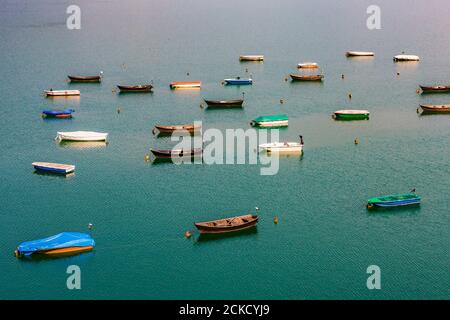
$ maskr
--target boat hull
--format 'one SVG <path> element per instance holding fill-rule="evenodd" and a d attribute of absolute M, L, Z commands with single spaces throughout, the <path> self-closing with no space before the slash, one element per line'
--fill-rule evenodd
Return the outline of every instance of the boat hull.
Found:
<path fill-rule="evenodd" d="M 226 85 L 251 85 L 252 83 L 252 79 L 225 79 L 224 81 Z"/>
<path fill-rule="evenodd" d="M 369 57 L 374 56 L 374 53 L 372 52 L 354 51 L 348 51 L 347 53 L 346 51 L 346 56 L 349 57 Z"/>
<path fill-rule="evenodd" d="M 240 61 L 262 61 L 264 60 L 264 56 L 262 55 L 241 55 L 239 58 Z"/>
<path fill-rule="evenodd" d="M 78 90 L 47 90 L 43 92 L 49 97 L 60 96 L 78 96 L 80 95 L 80 91 Z"/>
<path fill-rule="evenodd" d="M 161 159 L 176 159 L 193 157 L 197 157 L 202 155 L 202 149 L 180 150 L 162 150 L 150 149 L 150 150 L 155 157 Z"/>
<path fill-rule="evenodd" d="M 450 113 L 450 104 L 448 105 L 420 105 L 424 113 Z"/>
<path fill-rule="evenodd" d="M 344 120 L 348 121 L 353 120 L 368 120 L 369 118 L 369 114 L 336 114 L 335 112 L 335 119 L 338 120 Z"/>
<path fill-rule="evenodd" d="M 279 121 L 262 121 L 260 122 L 256 121 L 252 121 L 251 124 L 252 126 L 257 127 L 265 128 L 274 127 L 284 127 L 288 126 L 288 120 L 281 120 Z"/>
<path fill-rule="evenodd" d="M 324 77 L 323 75 L 298 75 L 290 74 L 292 81 L 322 81 Z"/>
<path fill-rule="evenodd" d="M 101 82 L 101 77 L 99 76 L 70 76 L 69 74 L 68 79 L 69 77 L 70 82 L 78 82 L 93 83 L 97 83 Z"/>
<path fill-rule="evenodd" d="M 116 86 L 118 87 L 121 93 L 134 93 L 151 92 L 153 87 L 152 85 L 148 85 L 132 86 L 125 86 L 120 85 Z"/>
<path fill-rule="evenodd" d="M 194 81 L 196 82 L 174 82 L 170 83 L 170 88 L 173 89 L 197 89 L 201 88 L 201 82 Z"/>
<path fill-rule="evenodd" d="M 189 125 L 179 125 L 169 126 L 155 125 L 155 128 L 153 132 L 155 135 L 156 133 L 163 134 L 171 134 L 175 132 L 180 132 L 186 131 L 192 134 L 201 130 L 201 126 Z"/>
<path fill-rule="evenodd" d="M 194 223 L 195 227 L 198 229 L 201 234 L 212 234 L 227 233 L 236 232 L 244 230 L 251 228 L 256 227 L 258 220 L 258 216 L 247 215 L 247 216 L 234 217 L 230 218 L 217 220 L 206 222 Z M 232 221 L 237 218 L 240 219 L 244 219 L 248 221 L 234 225 L 225 223 L 227 221 Z"/>
<path fill-rule="evenodd" d="M 288 143 L 288 145 L 286 145 L 282 143 L 278 144 L 271 144 L 259 145 L 259 149 L 265 151 L 269 153 L 301 153 L 304 146 L 298 143 Z"/>
<path fill-rule="evenodd" d="M 83 134 L 75 133 L 58 132 L 57 135 L 56 140 L 63 141 L 70 141 L 87 142 L 102 141 L 106 141 L 108 136 L 108 133 Z"/>
<path fill-rule="evenodd" d="M 445 93 L 450 92 L 450 85 L 445 85 L 447 86 L 420 86 L 422 93 Z"/>
<path fill-rule="evenodd" d="M 54 249 L 46 251 L 43 251 L 37 252 L 37 254 L 54 257 L 70 256 L 92 251 L 94 247 L 92 246 L 85 246 L 83 247 L 71 247 L 58 249 Z"/>
<path fill-rule="evenodd" d="M 374 198 L 369 199 L 367 205 L 368 209 L 376 207 L 384 208 L 403 207 L 401 206 L 420 205 L 421 198 L 412 192 L 408 194 L 404 194 L 385 196 Z"/>
<path fill-rule="evenodd" d="M 244 100 L 206 100 L 207 99 L 204 100 L 208 107 L 242 107 Z"/>
<path fill-rule="evenodd" d="M 35 169 L 36 170 L 48 172 L 58 174 L 68 174 L 74 172 L 76 166 L 72 165 L 60 164 L 55 163 L 37 162 L 33 162 L 32 164 Z"/>

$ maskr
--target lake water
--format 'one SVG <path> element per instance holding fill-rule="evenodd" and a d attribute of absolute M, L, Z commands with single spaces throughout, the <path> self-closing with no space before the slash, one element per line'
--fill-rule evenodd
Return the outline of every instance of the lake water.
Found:
<path fill-rule="evenodd" d="M 147 1 L 76 1 L 81 9 L 81 30 L 66 29 L 66 9 L 73 1 L 41 0 L 4 0 L 0 9 L 0 90 L 1 179 L 0 190 L 0 299 L 102 299 L 106 298 L 185 299 L 449 299 L 450 115 L 417 116 L 416 109 L 420 103 L 450 103 L 450 94 L 417 95 L 418 84 L 450 83 L 450 60 L 450 5 L 448 1 L 377 0 L 381 10 L 381 30 L 368 30 L 366 9 L 373 1 L 358 0 L 334 1 L 235 1 L 181 0 Z M 249 121 L 258 115 L 288 113 L 290 128 L 280 131 L 280 140 L 297 140 L 299 133 L 305 137 L 304 157 L 281 157 L 278 175 L 260 176 L 261 165 L 193 165 L 153 164 L 143 160 L 151 147 L 170 147 L 169 138 L 155 138 L 151 132 L 153 125 L 202 121 L 204 128 L 249 128 Z M 91 232 L 98 245 L 92 253 L 54 260 L 17 260 L 12 253 L 20 242 L 67 231 L 87 232 L 88 223 L 95 225 Z M 250 213 L 256 205 L 261 209 L 258 230 L 214 239 L 184 236 L 185 230 L 194 230 L 193 222 Z M 414 187 L 423 199 L 420 207 L 370 213 L 365 206 L 368 198 L 380 195 L 407 192 Z M 108 146 L 57 145 L 53 140 L 57 131 L 91 130 L 110 133 Z M 283 81 L 300 61 L 318 61 L 325 76 L 324 84 Z M 76 175 L 66 178 L 33 174 L 32 161 L 47 161 L 76 164 Z M 203 98 L 238 98 L 244 90 L 246 102 L 243 110 L 205 110 L 199 107 Z M 336 122 L 329 116 L 337 109 L 370 109 L 370 121 Z M 153 80 L 154 94 L 120 95 L 112 91 L 117 84 L 146 83 Z M 39 116 L 43 109 L 72 107 L 77 110 L 72 120 L 47 121 Z M 102 70 L 105 78 L 101 84 L 67 84 L 67 74 L 95 74 Z M 47 89 L 81 89 L 80 99 L 46 99 L 40 94 Z M 81 268 L 82 290 L 66 289 L 66 267 L 76 264 Z M 170 91 L 168 83 L 187 80 L 202 80 L 201 91 Z M 380 266 L 382 290 L 367 290 L 368 265 Z M 255 80 L 252 87 L 223 87 L 223 78 L 249 75 Z M 393 63 L 392 56 L 404 52 L 421 56 L 420 63 Z M 373 59 L 346 59 L 347 50 L 375 51 Z M 238 63 L 240 54 L 265 54 L 265 63 Z M 358 136 L 360 145 L 352 143 Z"/>

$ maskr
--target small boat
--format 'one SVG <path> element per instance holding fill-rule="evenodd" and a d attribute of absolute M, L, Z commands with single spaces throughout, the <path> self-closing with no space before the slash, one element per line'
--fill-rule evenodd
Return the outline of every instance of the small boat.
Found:
<path fill-rule="evenodd" d="M 106 141 L 108 134 L 109 133 L 104 133 L 88 131 L 75 131 L 71 132 L 57 132 L 57 137 L 54 139 L 61 141 Z"/>
<path fill-rule="evenodd" d="M 242 61 L 263 61 L 264 59 L 264 55 L 240 55 L 239 60 Z"/>
<path fill-rule="evenodd" d="M 322 81 L 322 80 L 324 77 L 324 75 L 306 75 L 290 74 L 290 78 L 291 77 L 293 81 Z"/>
<path fill-rule="evenodd" d="M 151 92 L 153 87 L 151 84 L 146 84 L 144 85 L 117 85 L 121 93 L 128 92 Z"/>
<path fill-rule="evenodd" d="M 66 109 L 64 110 L 44 110 L 42 111 L 42 115 L 43 117 L 62 118 L 70 118 L 72 117 L 72 113 L 76 111 L 73 109 Z"/>
<path fill-rule="evenodd" d="M 348 51 L 347 53 L 346 51 L 346 56 L 349 57 L 361 57 L 374 56 L 374 52 L 358 51 Z"/>
<path fill-rule="evenodd" d="M 259 147 L 260 150 L 264 150 L 269 153 L 295 153 L 302 152 L 302 151 L 304 144 L 303 138 L 304 137 L 300 136 L 300 142 L 279 142 L 260 144 Z"/>
<path fill-rule="evenodd" d="M 56 163 L 42 162 L 33 162 L 32 164 L 35 169 L 40 171 L 44 171 L 53 173 L 62 174 L 68 174 L 74 172 L 75 168 L 75 166 L 73 165 Z"/>
<path fill-rule="evenodd" d="M 420 105 L 424 113 L 450 113 L 450 104 L 445 104 L 447 105 Z"/>
<path fill-rule="evenodd" d="M 95 242 L 90 235 L 76 232 L 65 232 L 46 238 L 37 240 L 29 241 L 21 243 L 15 251 L 15 256 L 19 258 L 35 255 L 55 256 L 53 257 L 62 256 L 73 255 L 85 252 L 92 251 L 95 245 Z"/>
<path fill-rule="evenodd" d="M 91 76 L 74 76 L 68 75 L 70 82 L 85 82 L 96 83 L 101 82 L 101 75 Z"/>
<path fill-rule="evenodd" d="M 258 216 L 249 214 L 250 215 L 245 215 L 216 220 L 211 221 L 194 223 L 195 227 L 199 230 L 200 233 L 222 233 L 233 232 L 243 230 L 250 228 L 255 227 L 258 221 Z"/>
<path fill-rule="evenodd" d="M 383 207 L 385 208 L 403 206 L 420 204 L 420 197 L 414 193 L 408 193 L 406 194 L 400 194 L 384 196 L 373 198 L 368 199 L 368 203 L 367 206 L 369 209 L 375 207 Z"/>
<path fill-rule="evenodd" d="M 169 150 L 159 149 L 150 149 L 153 155 L 157 158 L 165 159 L 191 157 L 201 156 L 203 151 L 200 147 L 195 149 L 173 149 Z"/>
<path fill-rule="evenodd" d="M 336 120 L 364 120 L 369 119 L 369 114 L 370 114 L 368 110 L 339 110 L 334 112 L 334 116 Z"/>
<path fill-rule="evenodd" d="M 244 101 L 243 99 L 225 100 L 210 100 L 204 99 L 205 103 L 209 106 L 207 107 L 242 107 L 242 105 Z"/>
<path fill-rule="evenodd" d="M 281 127 L 288 126 L 288 115 L 282 114 L 278 115 L 274 115 L 262 116 L 256 118 L 250 123 L 252 126 L 261 127 Z"/>
<path fill-rule="evenodd" d="M 395 62 L 400 61 L 418 61 L 420 60 L 419 56 L 415 55 L 400 54 L 400 55 L 393 56 L 395 57 L 393 59 Z"/>
<path fill-rule="evenodd" d="M 305 63 L 300 63 L 296 66 L 300 69 L 314 69 L 319 68 L 319 65 L 317 63 L 313 62 L 303 62 Z"/>
<path fill-rule="evenodd" d="M 185 125 L 155 125 L 155 127 L 152 132 L 154 133 L 152 134 L 162 134 L 166 133 L 167 134 L 171 134 L 177 131 L 186 131 L 190 133 L 193 133 L 200 130 L 201 129 L 201 125 L 187 124 L 183 124 Z"/>
<path fill-rule="evenodd" d="M 252 79 L 250 78 L 246 79 L 242 79 L 239 77 L 234 78 L 224 79 L 225 84 L 230 85 L 251 85 L 252 83 Z"/>
<path fill-rule="evenodd" d="M 187 89 L 200 88 L 201 86 L 201 82 L 199 81 L 190 81 L 186 82 L 171 82 L 170 84 L 170 88 L 173 89 Z"/>
<path fill-rule="evenodd" d="M 445 85 L 427 86 L 421 86 L 420 84 L 420 87 L 422 91 L 422 93 L 441 92 L 450 92 L 450 85 Z"/>
<path fill-rule="evenodd" d="M 80 91 L 78 90 L 55 90 L 51 89 L 49 90 L 45 90 L 44 93 L 48 96 L 78 96 L 80 95 Z"/>

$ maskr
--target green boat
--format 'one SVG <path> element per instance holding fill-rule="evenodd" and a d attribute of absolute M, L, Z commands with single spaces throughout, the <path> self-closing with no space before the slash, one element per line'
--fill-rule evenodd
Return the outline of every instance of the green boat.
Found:
<path fill-rule="evenodd" d="M 405 194 L 399 194 L 384 196 L 377 197 L 368 199 L 368 202 L 367 206 L 369 209 L 375 207 L 382 207 L 387 208 L 394 207 L 420 204 L 421 198 L 414 193 L 407 193 Z"/>
<path fill-rule="evenodd" d="M 369 118 L 369 114 L 370 114 L 368 110 L 339 110 L 334 112 L 334 116 L 336 120 L 368 120 Z"/>
<path fill-rule="evenodd" d="M 261 116 L 254 119 L 251 123 L 252 126 L 263 127 L 281 127 L 288 126 L 288 115 L 282 114 L 278 115 L 275 115 Z"/>

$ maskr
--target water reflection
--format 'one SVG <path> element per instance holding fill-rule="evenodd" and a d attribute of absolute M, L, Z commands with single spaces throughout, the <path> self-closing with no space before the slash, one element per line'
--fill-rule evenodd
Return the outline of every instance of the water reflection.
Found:
<path fill-rule="evenodd" d="M 217 241 L 224 240 L 232 238 L 236 238 L 240 237 L 243 238 L 253 236 L 255 236 L 258 232 L 257 226 L 251 228 L 239 231 L 229 233 L 207 234 L 200 234 L 194 243 L 199 244 L 212 241 Z"/>

